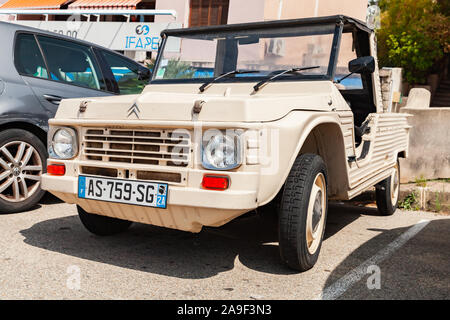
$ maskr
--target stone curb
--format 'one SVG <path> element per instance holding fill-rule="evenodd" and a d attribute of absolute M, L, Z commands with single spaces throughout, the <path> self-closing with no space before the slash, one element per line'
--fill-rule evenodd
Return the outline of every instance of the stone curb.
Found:
<path fill-rule="evenodd" d="M 449 187 L 445 185 L 441 188 L 434 186 L 418 186 L 414 184 L 405 184 L 401 185 L 400 192 L 400 201 L 404 204 L 414 199 L 417 200 L 411 203 L 413 209 L 417 209 L 429 211 L 440 212 L 450 212 L 450 196 Z M 449 182 L 445 184 L 450 185 Z"/>
<path fill-rule="evenodd" d="M 400 194 L 399 203 L 404 209 L 415 210 L 420 210 L 444 213 L 450 213 L 450 183 L 442 181 L 427 181 L 424 186 L 420 186 L 414 183 L 404 184 L 400 184 Z M 367 191 L 350 201 L 353 202 L 359 202 L 364 203 L 376 201 L 375 192 L 375 187 L 373 190 Z"/>

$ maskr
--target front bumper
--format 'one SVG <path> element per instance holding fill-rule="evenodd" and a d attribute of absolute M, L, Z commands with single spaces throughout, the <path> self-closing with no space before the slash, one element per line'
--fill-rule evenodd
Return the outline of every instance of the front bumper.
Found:
<path fill-rule="evenodd" d="M 189 170 L 189 186 L 169 185 L 169 190 L 167 204 L 167 209 L 161 209 L 83 199 L 78 198 L 78 176 L 51 176 L 45 173 L 42 178 L 42 188 L 50 192 L 65 202 L 81 206 L 86 212 L 127 220 L 186 231 L 195 232 L 201 231 L 202 226 L 221 226 L 240 215 L 257 208 L 257 195 L 258 177 L 257 173 L 228 172 L 232 186 L 246 186 L 245 190 L 232 187 L 224 191 L 203 190 L 200 186 L 204 170 Z"/>

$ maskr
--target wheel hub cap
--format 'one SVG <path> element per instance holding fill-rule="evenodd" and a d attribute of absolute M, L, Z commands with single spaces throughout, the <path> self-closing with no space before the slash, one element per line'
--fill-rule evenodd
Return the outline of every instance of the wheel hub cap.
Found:
<path fill-rule="evenodd" d="M 393 206 L 397 203 L 399 190 L 399 174 L 398 167 L 396 166 L 392 175 L 391 176 L 391 200 Z"/>
<path fill-rule="evenodd" d="M 317 230 L 317 228 L 321 219 L 322 215 L 322 192 L 320 189 L 317 193 L 314 205 L 312 221 L 312 223 L 313 235 Z"/>
<path fill-rule="evenodd" d="M 311 189 L 311 192 L 309 201 L 306 225 L 306 232 L 307 248 L 310 254 L 314 254 L 317 250 L 320 245 L 325 223 L 326 201 L 326 183 L 324 175 L 320 172 L 316 177 Z"/>
<path fill-rule="evenodd" d="M 21 172 L 21 169 L 18 167 L 14 167 L 12 170 L 12 174 L 16 177 L 20 176 Z"/>

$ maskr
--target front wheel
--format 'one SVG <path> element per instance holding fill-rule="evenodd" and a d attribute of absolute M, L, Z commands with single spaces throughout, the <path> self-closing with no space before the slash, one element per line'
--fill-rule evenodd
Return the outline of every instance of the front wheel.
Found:
<path fill-rule="evenodd" d="M 320 156 L 312 154 L 305 154 L 297 157 L 297 158 L 286 181 L 281 202 L 279 216 L 279 238 L 280 254 L 283 261 L 291 268 L 301 271 L 305 271 L 311 269 L 317 261 L 321 247 L 324 233 L 328 206 L 327 187 L 327 172 L 325 164 Z"/>
<path fill-rule="evenodd" d="M 45 192 L 41 188 L 41 175 L 46 171 L 46 161 L 47 155 L 45 146 L 38 137 L 27 131 L 19 129 L 8 129 L 0 132 L 0 213 L 11 213 L 22 212 L 30 209 L 37 204 Z"/>
<path fill-rule="evenodd" d="M 94 234 L 101 236 L 107 236 L 117 234 L 125 231 L 131 226 L 132 222 L 130 221 L 118 219 L 100 215 L 92 214 L 87 212 L 79 206 L 77 206 L 79 217 L 82 223 L 86 228 L 89 231 Z"/>
<path fill-rule="evenodd" d="M 376 185 L 376 200 L 378 211 L 381 215 L 386 216 L 392 215 L 397 209 L 400 191 L 400 168 L 398 160 L 397 162 L 393 169 L 394 169 L 390 177 L 387 178 Z"/>

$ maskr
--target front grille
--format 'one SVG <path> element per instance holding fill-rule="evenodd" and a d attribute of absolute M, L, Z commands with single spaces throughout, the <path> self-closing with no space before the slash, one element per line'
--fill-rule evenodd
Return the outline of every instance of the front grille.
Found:
<path fill-rule="evenodd" d="M 165 130 L 159 129 L 139 130 L 99 128 L 84 128 L 82 138 L 82 155 L 85 160 L 90 160 L 123 163 L 156 165 L 178 167 L 189 167 L 190 159 L 191 141 L 189 132 L 186 130 Z"/>
<path fill-rule="evenodd" d="M 117 169 L 105 168 L 94 167 L 82 166 L 81 168 L 81 172 L 82 174 L 93 175 L 103 176 L 107 177 L 111 177 L 116 178 L 118 175 L 118 171 Z"/>
<path fill-rule="evenodd" d="M 179 173 L 164 172 L 146 171 L 137 171 L 136 176 L 138 180 L 160 181 L 179 183 L 183 182 L 182 181 L 182 175 Z"/>
<path fill-rule="evenodd" d="M 138 180 L 159 181 L 173 183 L 181 183 L 186 180 L 182 173 L 170 172 L 147 171 L 145 170 L 136 170 L 135 174 L 135 178 Z M 130 178 L 130 171 L 126 169 L 122 175 L 118 169 L 106 168 L 102 167 L 80 166 L 80 170 L 81 174 L 104 177 L 128 179 Z"/>

